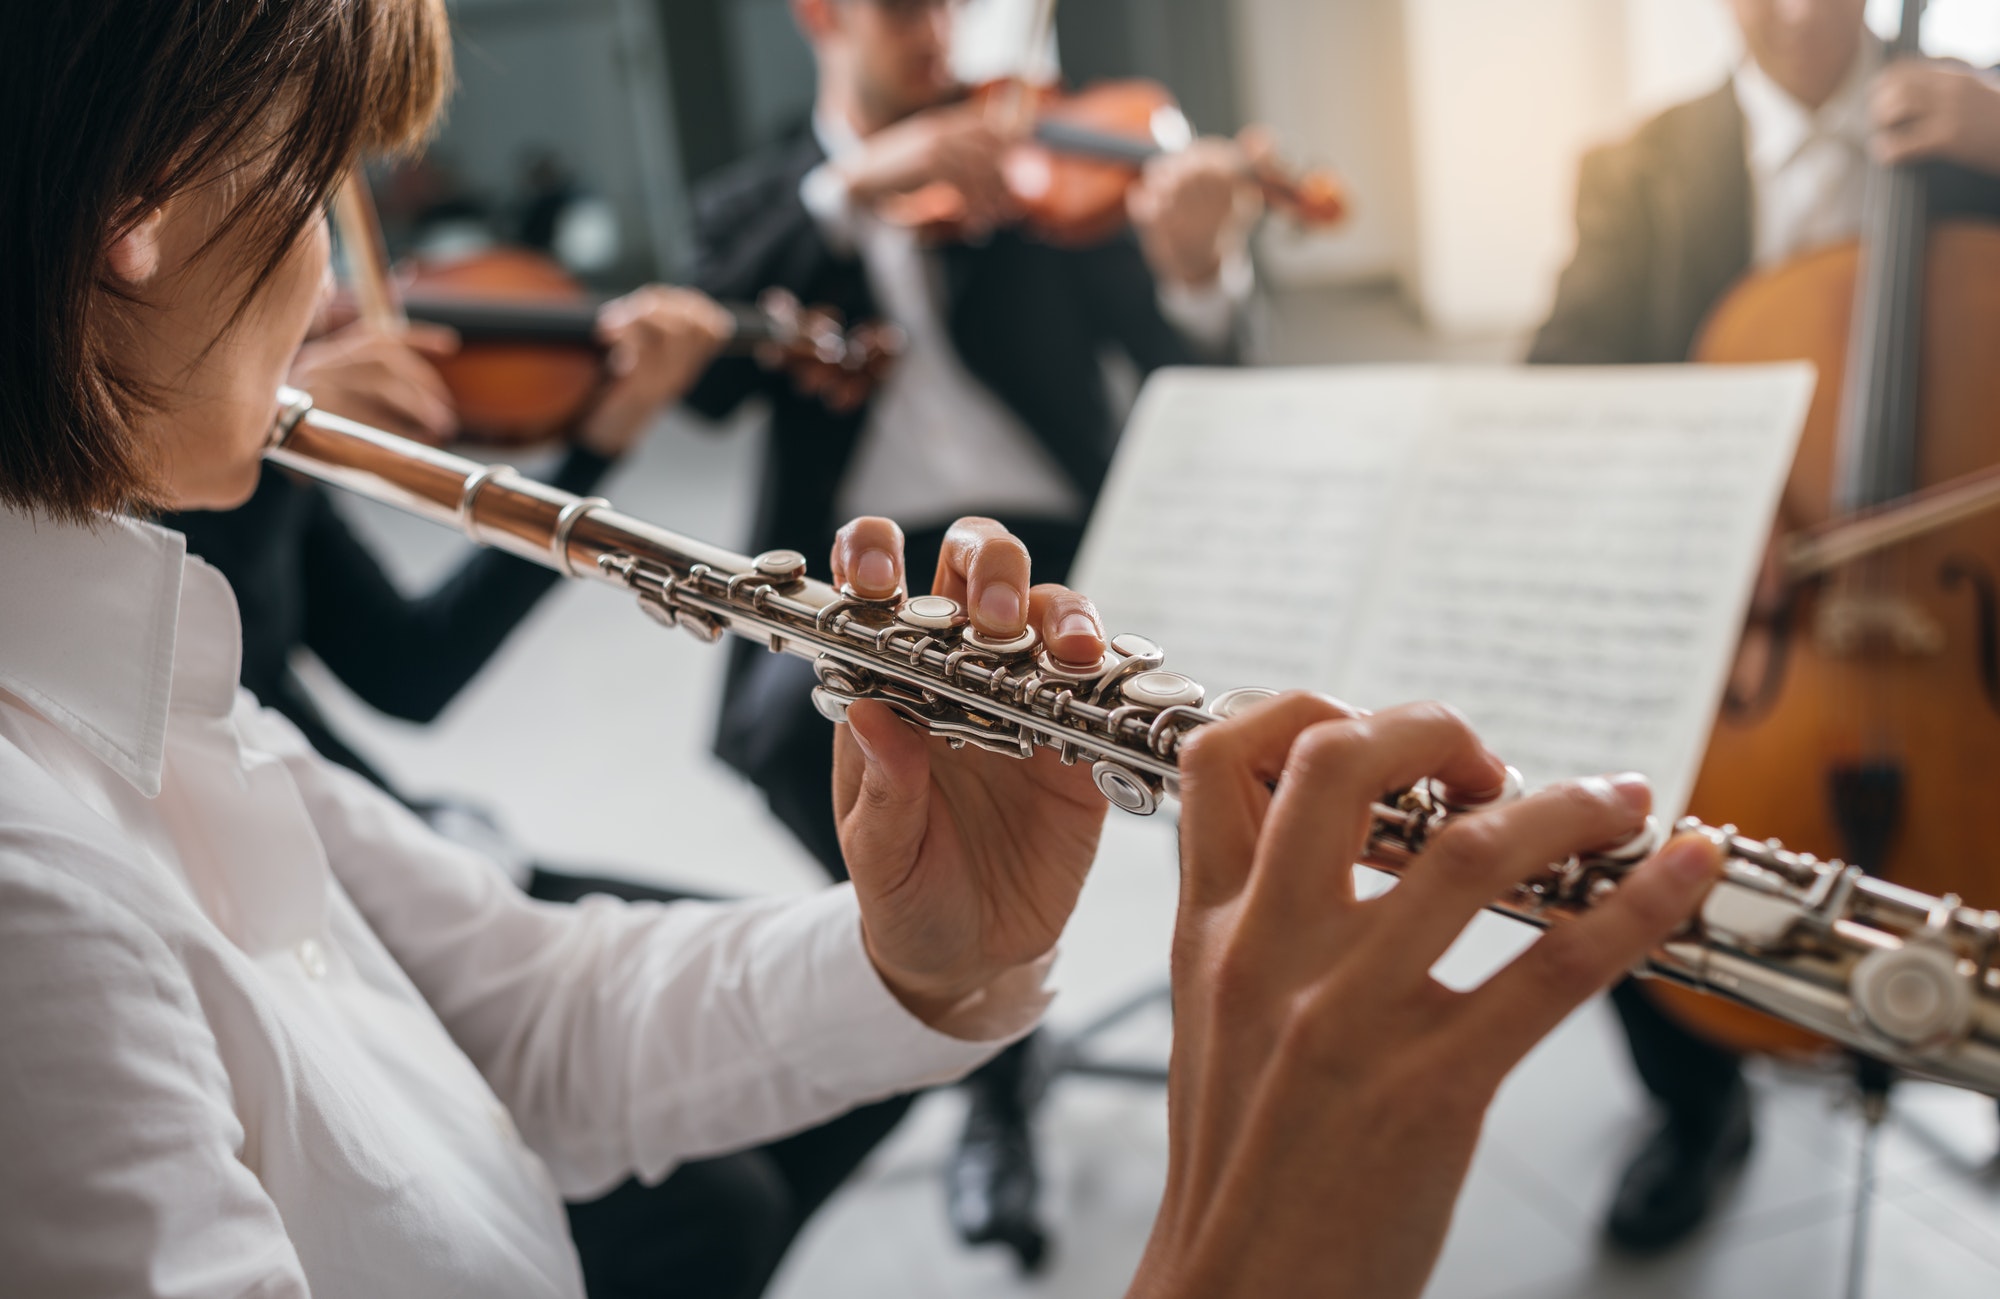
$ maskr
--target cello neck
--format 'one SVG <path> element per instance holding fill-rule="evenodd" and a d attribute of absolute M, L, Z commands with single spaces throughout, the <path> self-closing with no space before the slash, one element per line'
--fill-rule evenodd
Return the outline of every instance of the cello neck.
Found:
<path fill-rule="evenodd" d="M 1857 281 L 1841 410 L 1834 506 L 1840 515 L 1881 506 L 1911 494 L 1917 487 L 1917 404 L 1928 208 L 1923 169 L 1911 164 L 1889 167 L 1870 163 L 1863 217 L 1861 271 Z M 1916 53 L 1923 0 L 1904 0 L 1901 32 L 1888 51 L 1891 58 Z"/>

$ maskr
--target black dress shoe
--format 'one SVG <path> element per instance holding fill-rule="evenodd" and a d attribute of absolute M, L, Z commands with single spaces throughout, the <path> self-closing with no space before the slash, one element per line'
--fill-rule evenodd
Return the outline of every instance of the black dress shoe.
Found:
<path fill-rule="evenodd" d="M 1606 1222 L 1606 1234 L 1613 1244 L 1634 1253 L 1658 1252 L 1685 1239 L 1707 1216 L 1721 1187 L 1743 1164 L 1753 1143 L 1748 1089 L 1739 1077 L 1718 1111 L 1705 1121 L 1693 1122 L 1670 1117 L 1639 1151 L 1623 1175 Z"/>
<path fill-rule="evenodd" d="M 1025 1108 L 983 1095 L 983 1089 L 974 1089 L 965 1130 L 947 1168 L 947 1211 L 956 1233 L 969 1245 L 1000 1243 L 1013 1250 L 1024 1273 L 1038 1272 L 1046 1258 L 1048 1238 L 1036 1212 L 1040 1182 Z"/>

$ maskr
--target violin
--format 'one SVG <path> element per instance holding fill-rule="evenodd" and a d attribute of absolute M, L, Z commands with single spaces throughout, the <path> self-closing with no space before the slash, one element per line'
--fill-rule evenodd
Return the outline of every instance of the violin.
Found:
<path fill-rule="evenodd" d="M 1964 220 L 1930 222 L 1922 167 L 1905 165 L 1872 177 L 1861 241 L 1822 249 L 1746 279 L 1717 305 L 1697 342 L 1695 359 L 1712 363 L 1811 359 L 1821 377 L 1780 511 L 1793 534 L 1778 550 L 1791 581 L 1752 618 L 1738 672 L 1715 726 L 1687 811 L 1714 825 L 1736 821 L 1901 884 L 1976 906 L 2000 906 L 2000 857 L 1985 813 L 2000 755 L 2000 516 L 1994 512 L 2000 447 L 1992 435 L 1992 413 L 2000 407 L 2000 370 L 1990 362 L 1990 341 L 2000 335 L 2000 225 Z M 1650 984 L 1646 990 L 1683 1024 L 1734 1050 L 1793 1055 L 1826 1051 L 1826 1042 L 1735 1005 Z M 1891 56 L 1915 52 L 1918 2 L 1905 0 L 1902 33 Z"/>
<path fill-rule="evenodd" d="M 552 258 L 526 248 L 498 247 L 447 259 L 416 259 L 390 275 L 381 264 L 379 231 L 357 174 L 342 188 L 334 210 L 356 280 L 350 301 L 336 301 L 331 317 L 335 325 L 360 314 L 388 327 L 413 320 L 452 328 L 459 338 L 458 350 L 432 361 L 452 396 L 464 436 L 471 440 L 507 445 L 540 443 L 561 436 L 587 409 L 604 382 L 605 349 L 596 332 L 601 303 Z M 900 331 L 884 322 L 846 328 L 831 310 L 804 308 L 784 290 L 772 290 L 753 304 L 723 304 L 735 321 L 724 355 L 753 356 L 768 369 L 787 371 L 804 387 L 856 403 L 883 377 L 903 345 Z"/>
<path fill-rule="evenodd" d="M 1038 239 L 1062 247 L 1084 247 L 1103 242 L 1124 227 L 1127 219 L 1126 194 L 1150 159 L 1188 147 L 1196 136 L 1170 91 L 1157 82 L 1141 79 L 1108 80 L 1076 92 L 1007 78 L 968 90 L 966 99 L 1018 136 L 1002 162 L 1003 179 L 1021 211 L 1020 223 Z M 1344 184 L 1330 172 L 1295 172 L 1274 158 L 1258 134 L 1247 133 L 1236 142 L 1243 181 L 1257 188 L 1267 204 L 1303 227 L 1332 227 L 1345 219 L 1349 206 Z M 936 182 L 883 204 L 882 213 L 890 221 L 917 229 L 930 242 L 952 241 L 967 234 L 964 196 L 948 182 Z"/>

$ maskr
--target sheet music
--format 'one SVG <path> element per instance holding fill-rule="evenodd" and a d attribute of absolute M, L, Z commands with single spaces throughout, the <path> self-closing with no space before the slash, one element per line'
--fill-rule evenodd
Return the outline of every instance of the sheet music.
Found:
<path fill-rule="evenodd" d="M 1678 815 L 1694 777 L 1813 385 L 1809 366 L 1514 369 L 1407 367 L 1282 371 L 1175 371 L 1156 376 L 1141 398 L 1077 567 L 1076 584 L 1099 601 L 1111 629 L 1140 631 L 1166 646 L 1169 664 L 1217 690 L 1238 684 L 1307 685 L 1374 708 L 1414 698 L 1445 698 L 1464 710 L 1491 744 L 1535 783 L 1594 771 L 1641 770 L 1653 778 L 1659 809 Z"/>
<path fill-rule="evenodd" d="M 1332 402 L 1325 371 L 1163 371 L 1143 390 L 1076 564 L 1112 631 L 1137 631 L 1168 646 L 1171 665 L 1215 690 L 1272 682 L 1319 684 L 1330 647 L 1345 635 L 1405 477 L 1417 463 L 1411 451 L 1430 419 L 1434 396 L 1396 370 L 1347 371 Z M 1190 608 L 1189 592 L 1204 592 L 1198 608 Z"/>

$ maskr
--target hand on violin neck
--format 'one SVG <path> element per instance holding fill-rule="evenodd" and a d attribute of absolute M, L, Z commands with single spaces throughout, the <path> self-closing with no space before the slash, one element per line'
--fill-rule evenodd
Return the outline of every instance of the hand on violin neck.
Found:
<path fill-rule="evenodd" d="M 1073 909 L 1096 848 L 1106 809 L 1085 763 L 1065 767 L 1051 750 L 1026 761 L 969 746 L 958 751 L 904 723 L 884 703 L 853 703 L 836 735 L 834 794 L 841 841 L 860 904 L 867 951 L 886 985 L 913 1014 L 940 1031 L 984 1037 L 967 1010 L 983 1003 L 1033 1003 L 1040 960 L 1052 949 Z M 964 519 L 950 530 L 932 590 L 970 609 L 975 629 L 994 637 L 1016 636 L 1031 623 L 1061 653 L 1096 662 L 1105 648 L 1096 612 L 1085 598 L 1060 586 L 1028 586 L 1029 558 L 1021 542 L 990 519 Z M 886 598 L 905 586 L 901 530 L 884 518 L 859 519 L 841 530 L 833 554 L 833 577 L 867 598 Z"/>
<path fill-rule="evenodd" d="M 1244 250 L 1249 229 L 1262 209 L 1262 197 L 1245 176 L 1242 152 L 1230 141 L 1204 137 L 1185 149 L 1152 158 L 1128 196 L 1128 211 L 1150 265 L 1159 277 L 1177 285 L 1204 288 L 1216 283 L 1226 260 Z"/>
<path fill-rule="evenodd" d="M 954 189 L 962 206 L 961 220 L 979 230 L 990 230 L 1012 218 L 1016 210 L 1001 170 L 1007 142 L 983 114 L 964 106 L 948 106 L 917 113 L 866 137 L 861 146 L 833 164 L 854 202 L 872 210 L 899 196 L 912 194 L 928 186 L 939 185 Z"/>
<path fill-rule="evenodd" d="M 608 347 L 606 386 L 577 429 L 576 443 L 602 456 L 617 457 L 630 449 L 663 409 L 679 402 L 734 333 L 734 320 L 729 312 L 704 294 L 688 289 L 651 284 L 605 304 L 598 317 L 598 337 Z"/>

